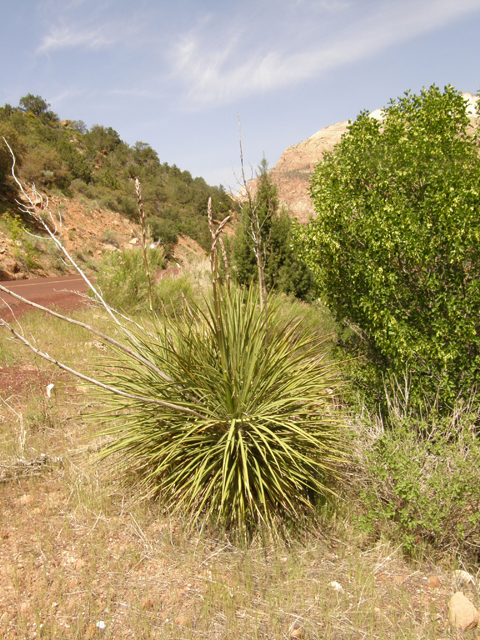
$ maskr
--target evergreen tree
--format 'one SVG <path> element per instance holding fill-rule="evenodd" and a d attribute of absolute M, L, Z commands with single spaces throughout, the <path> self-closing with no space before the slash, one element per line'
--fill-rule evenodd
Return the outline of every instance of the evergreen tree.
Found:
<path fill-rule="evenodd" d="M 255 239 L 256 227 L 258 227 L 260 238 L 259 247 L 260 247 L 266 287 L 269 291 L 274 288 L 303 299 L 311 298 L 313 282 L 305 263 L 300 259 L 294 246 L 291 218 L 283 208 L 280 212 L 277 188 L 268 174 L 268 163 L 264 157 L 258 168 L 256 193 L 242 208 L 240 220 L 233 246 L 233 256 L 237 281 L 243 285 L 258 281 L 258 261 L 256 253 Z"/>

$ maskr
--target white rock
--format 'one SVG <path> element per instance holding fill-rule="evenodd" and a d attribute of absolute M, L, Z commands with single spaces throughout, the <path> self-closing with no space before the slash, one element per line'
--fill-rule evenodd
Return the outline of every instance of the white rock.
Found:
<path fill-rule="evenodd" d="M 335 581 L 333 581 L 329 583 L 329 587 L 330 586 L 336 591 L 340 593 L 344 593 L 344 589 L 341 584 Z"/>
<path fill-rule="evenodd" d="M 475 587 L 475 582 L 474 578 L 471 574 L 466 571 L 462 570 L 456 570 L 454 573 L 454 579 L 455 583 L 460 585 L 463 584 L 467 584 L 472 583 Z"/>

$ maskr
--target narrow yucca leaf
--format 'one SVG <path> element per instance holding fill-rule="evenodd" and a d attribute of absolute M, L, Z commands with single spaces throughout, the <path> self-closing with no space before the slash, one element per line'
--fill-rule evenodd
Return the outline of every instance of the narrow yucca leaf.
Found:
<path fill-rule="evenodd" d="M 149 367 L 120 350 L 111 357 L 109 364 L 114 367 L 115 385 L 133 395 L 159 398 L 176 406 L 195 411 L 195 415 L 165 407 L 118 397 L 107 397 L 110 426 L 105 433 L 112 436 L 102 452 L 103 458 L 116 454 L 114 461 L 135 474 L 147 493 L 155 494 L 171 508 L 188 512 L 194 520 L 209 519 L 228 527 L 252 531 L 261 521 L 273 527 L 278 522 L 297 519 L 314 506 L 316 496 L 330 492 L 329 485 L 344 457 L 344 429 L 341 415 L 333 408 L 331 390 L 338 384 L 337 367 L 326 356 L 326 346 L 305 333 L 299 323 L 283 321 L 280 302 L 270 299 L 267 318 L 257 305 L 255 291 L 236 290 L 224 295 L 223 305 L 206 305 L 206 311 L 191 310 L 183 320 L 173 319 L 157 326 L 155 336 L 135 332 L 136 350 L 155 367 Z M 156 368 L 166 373 L 170 382 L 156 373 Z M 108 365 L 108 377 L 112 377 L 112 368 Z"/>

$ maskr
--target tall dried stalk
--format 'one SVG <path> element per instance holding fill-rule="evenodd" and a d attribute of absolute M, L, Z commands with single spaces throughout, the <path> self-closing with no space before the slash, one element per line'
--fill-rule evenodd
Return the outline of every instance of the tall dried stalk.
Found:
<path fill-rule="evenodd" d="M 219 272 L 219 268 L 217 242 L 221 242 L 221 246 L 224 248 L 223 242 L 221 240 L 220 235 L 222 231 L 230 219 L 230 214 L 222 221 L 216 230 L 213 223 L 212 206 L 211 196 L 208 200 L 208 206 L 207 217 L 212 240 L 210 255 L 210 259 L 212 278 L 212 290 L 215 313 L 218 321 L 218 330 L 221 331 L 221 325 L 220 318 L 221 310 L 219 305 L 223 303 L 223 293 L 221 285 L 221 280 Z M 229 277 L 228 275 L 227 286 L 229 292 Z M 225 262 L 227 269 L 228 267 L 228 262 Z M 226 251 L 225 256 L 226 259 Z"/>
<path fill-rule="evenodd" d="M 147 281 L 150 311 L 152 316 L 154 316 L 152 289 L 150 273 L 148 261 L 147 248 L 146 244 L 147 244 L 146 230 L 145 217 L 142 199 L 140 182 L 137 176 L 135 179 L 135 187 L 141 223 L 142 233 L 142 247 L 144 267 Z"/>
<path fill-rule="evenodd" d="M 264 257 L 264 249 L 262 235 L 262 229 L 267 219 L 261 221 L 258 212 L 258 207 L 253 198 L 245 176 L 243 150 L 240 117 L 239 120 L 239 141 L 240 149 L 241 171 L 243 186 L 247 195 L 249 210 L 250 227 L 246 229 L 253 241 L 253 250 L 256 257 L 259 281 L 260 306 L 265 312 L 265 317 L 267 317 L 267 291 L 265 278 Z"/>

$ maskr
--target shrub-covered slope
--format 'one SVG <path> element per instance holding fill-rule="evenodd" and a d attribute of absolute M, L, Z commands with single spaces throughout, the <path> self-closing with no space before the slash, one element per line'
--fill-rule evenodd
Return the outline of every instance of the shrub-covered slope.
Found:
<path fill-rule="evenodd" d="M 214 216 L 222 218 L 234 204 L 221 187 L 210 187 L 201 177 L 193 178 L 190 173 L 160 160 L 156 151 L 148 143 L 138 142 L 130 147 L 113 128 L 94 124 L 89 130 L 82 121 L 60 120 L 56 114 L 49 110 L 49 104 L 39 96 L 29 94 L 21 99 L 17 108 L 7 104 L 0 108 L 0 187 L 4 200 L 13 187 L 9 182 L 11 157 L 1 137 L 6 138 L 16 155 L 19 177 L 27 183 L 35 183 L 38 188 L 46 192 L 95 202 L 95 208 L 116 211 L 133 221 L 138 217 L 132 177 L 140 177 L 145 210 L 153 237 L 169 245 L 175 244 L 179 234 L 188 235 L 206 249 L 210 243 L 206 215 L 208 197 L 212 197 Z"/>

